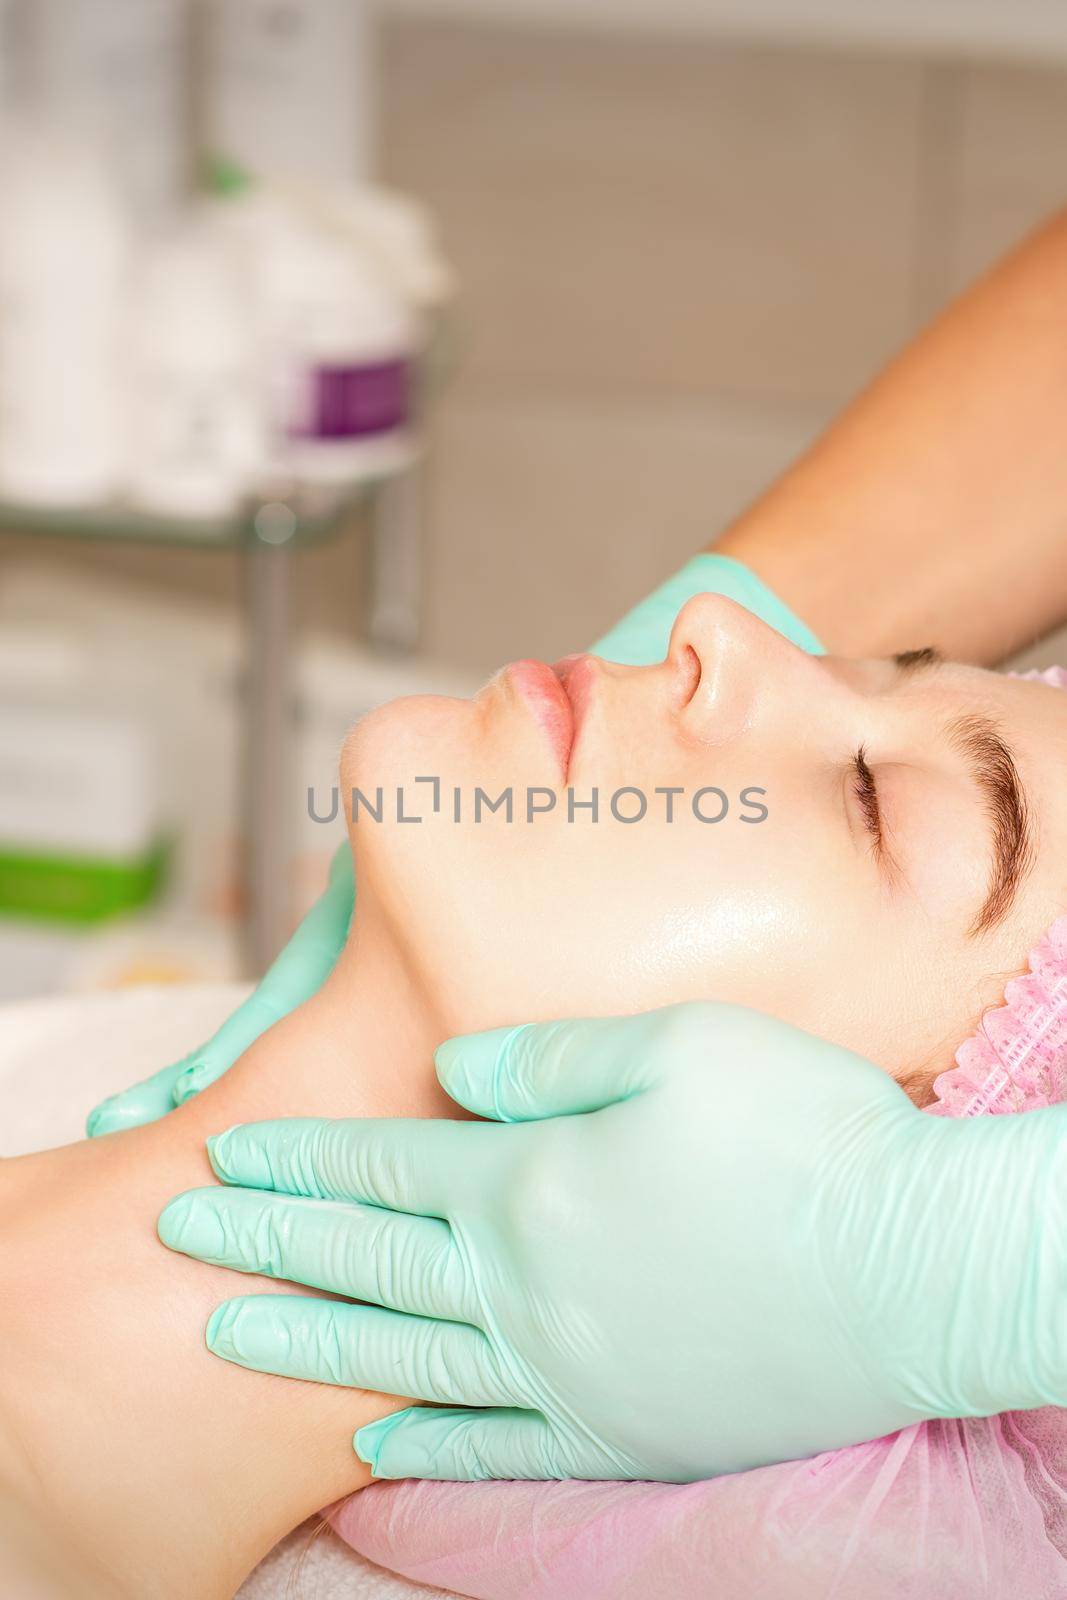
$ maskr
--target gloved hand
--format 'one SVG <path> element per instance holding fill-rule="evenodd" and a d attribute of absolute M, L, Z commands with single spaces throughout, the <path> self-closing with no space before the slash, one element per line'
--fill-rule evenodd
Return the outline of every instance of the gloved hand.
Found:
<path fill-rule="evenodd" d="M 258 988 L 208 1043 L 139 1084 L 102 1102 L 88 1115 L 87 1134 L 92 1137 L 155 1120 L 220 1077 L 270 1026 L 316 992 L 330 973 L 347 935 L 354 895 L 349 849 L 342 845 L 332 863 L 330 885 L 261 982 Z M 810 653 L 822 653 L 822 648 L 809 629 L 741 562 L 712 553 L 700 553 L 637 606 L 592 647 L 595 653 L 628 664 L 651 664 L 664 657 L 674 619 L 687 598 L 707 591 L 731 597 Z"/>
<path fill-rule="evenodd" d="M 824 648 L 809 627 L 741 561 L 712 552 L 699 552 L 590 647 L 593 654 L 627 665 L 651 665 L 665 658 L 673 623 L 683 604 L 694 595 L 708 592 L 732 599 L 809 654 L 824 654 Z"/>
<path fill-rule="evenodd" d="M 354 902 L 354 883 L 351 852 L 347 842 L 339 847 L 332 861 L 328 886 L 249 998 L 223 1024 L 213 1038 L 187 1056 L 128 1089 L 105 1099 L 89 1113 L 86 1132 L 90 1138 L 157 1120 L 221 1076 L 266 1030 L 316 992 L 329 975 L 346 940 Z"/>
<path fill-rule="evenodd" d="M 957 1122 L 918 1112 L 890 1076 L 854 1054 L 742 1007 L 691 1003 L 626 1019 L 576 1021 L 498 1030 L 445 1043 L 436 1054 L 439 1080 L 459 1104 L 498 1122 L 293 1120 L 239 1126 L 211 1141 L 211 1161 L 225 1185 L 181 1195 L 160 1216 L 163 1243 L 206 1260 L 376 1303 L 361 1306 L 309 1297 L 260 1295 L 224 1302 L 209 1320 L 207 1342 L 215 1353 L 249 1368 L 420 1398 L 458 1410 L 406 1409 L 359 1430 L 354 1445 L 379 1478 L 585 1477 L 684 1481 L 808 1454 L 885 1434 L 926 1417 L 978 1415 L 1067 1401 L 1067 1108 Z"/>

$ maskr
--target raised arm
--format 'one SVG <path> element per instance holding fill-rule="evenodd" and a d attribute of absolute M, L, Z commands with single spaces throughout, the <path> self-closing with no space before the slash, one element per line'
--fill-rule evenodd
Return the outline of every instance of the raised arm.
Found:
<path fill-rule="evenodd" d="M 746 564 L 801 615 L 831 652 L 862 656 L 935 642 L 952 658 L 992 665 L 1067 617 L 1067 219 L 1065 212 L 1047 223 L 952 304 L 854 400 L 812 448 L 727 529 L 714 548 Z"/>

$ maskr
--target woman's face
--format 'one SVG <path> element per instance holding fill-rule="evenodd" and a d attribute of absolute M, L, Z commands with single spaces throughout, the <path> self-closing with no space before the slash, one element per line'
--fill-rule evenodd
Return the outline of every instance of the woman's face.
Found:
<path fill-rule="evenodd" d="M 623 1013 L 696 998 L 729 1001 L 759 1008 L 861 1051 L 895 1072 L 946 1065 L 961 1038 L 1067 900 L 1058 862 L 1067 862 L 1067 805 L 1059 775 L 1067 770 L 1067 698 L 1058 690 L 912 654 L 890 661 L 808 656 L 728 599 L 705 594 L 688 602 L 676 618 L 666 660 L 651 668 L 630 668 L 583 656 L 553 672 L 533 662 L 500 671 L 471 702 L 431 697 L 397 701 L 364 718 L 345 742 L 341 786 L 382 804 L 379 823 L 358 798 L 351 826 L 361 907 L 383 917 L 450 1032 L 565 1015 Z M 512 813 L 486 804 L 511 791 Z"/>

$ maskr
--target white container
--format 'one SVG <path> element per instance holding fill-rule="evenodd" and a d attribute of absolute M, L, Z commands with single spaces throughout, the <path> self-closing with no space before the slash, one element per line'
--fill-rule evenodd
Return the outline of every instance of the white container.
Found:
<path fill-rule="evenodd" d="M 0 129 L 0 191 L 4 198 L 4 225 L 0 232 L 0 495 L 9 500 L 70 506 L 96 503 L 109 497 L 117 488 L 122 460 L 122 395 L 119 368 L 119 317 L 126 281 L 129 237 L 125 212 L 103 162 L 85 142 L 71 143 L 38 127 Z"/>
<path fill-rule="evenodd" d="M 368 21 L 366 0 L 207 0 L 208 39 L 205 96 L 208 150 L 218 160 L 261 176 L 354 181 L 364 177 L 369 167 L 371 112 L 369 97 Z"/>
<path fill-rule="evenodd" d="M 30 704 L 11 704 L 0 698 L 0 850 L 46 857 L 97 860 L 135 865 L 153 849 L 163 828 L 164 807 L 159 788 L 159 761 L 150 720 L 124 711 L 48 704 L 43 696 Z"/>
<path fill-rule="evenodd" d="M 428 210 L 410 197 L 378 185 L 332 185 L 323 200 L 361 254 L 378 266 L 382 278 L 395 289 L 427 320 L 442 308 L 454 293 L 454 278 L 442 254 Z"/>
<path fill-rule="evenodd" d="M 218 203 L 243 254 L 250 283 L 254 284 L 263 356 L 262 381 L 270 397 L 270 467 L 305 482 L 336 485 L 386 475 L 407 466 L 414 454 L 412 426 L 414 364 L 418 341 L 417 316 L 403 295 L 385 281 L 378 266 L 315 199 L 256 189 Z"/>
<path fill-rule="evenodd" d="M 221 229 L 195 219 L 164 240 L 146 248 L 139 264 L 130 317 L 129 393 L 131 418 L 128 490 L 134 502 L 153 512 L 181 517 L 226 517 L 235 511 L 249 490 L 263 457 L 264 442 L 254 362 L 254 325 L 237 267 Z"/>
<path fill-rule="evenodd" d="M 283 458 L 296 477 L 310 482 L 337 483 L 386 475 L 406 467 L 414 455 L 412 416 L 416 335 L 411 312 L 398 295 L 386 286 L 371 265 L 339 240 L 322 236 L 281 293 L 295 292 L 289 308 L 295 313 L 281 331 L 290 375 L 284 418 Z"/>
<path fill-rule="evenodd" d="M 184 0 L 19 0 L 19 83 L 34 109 L 100 141 L 126 199 L 139 217 L 155 218 L 175 207 L 186 192 L 189 157 L 186 117 L 187 18 Z"/>
<path fill-rule="evenodd" d="M 7 621 L 0 637 L 0 917 L 81 923 L 100 920 L 148 902 L 157 891 L 167 850 L 169 791 L 164 784 L 159 745 L 165 730 L 150 704 L 119 704 L 101 691 L 101 655 L 67 629 L 16 617 Z"/>

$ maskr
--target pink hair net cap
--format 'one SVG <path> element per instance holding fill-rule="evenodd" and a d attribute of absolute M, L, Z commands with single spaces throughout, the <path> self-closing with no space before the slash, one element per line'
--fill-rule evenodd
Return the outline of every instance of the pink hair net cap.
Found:
<path fill-rule="evenodd" d="M 327 1513 L 337 1533 L 371 1560 L 413 1579 L 481 1600 L 669 1600 L 702 1595 L 754 1600 L 1062 1600 L 1067 1594 L 1067 1410 L 1044 1408 L 989 1418 L 921 1423 L 882 1439 L 796 1461 L 686 1485 L 587 1482 L 383 1483 L 351 1496 Z M 932 1115 L 1016 1114 L 1067 1098 L 1067 922 L 1059 918 L 1030 954 L 1027 973 L 1008 981 L 1003 1005 L 989 1011 L 956 1052 L 954 1067 L 935 1079 Z M 1067 689 L 1067 669 L 1016 674 Z"/>

